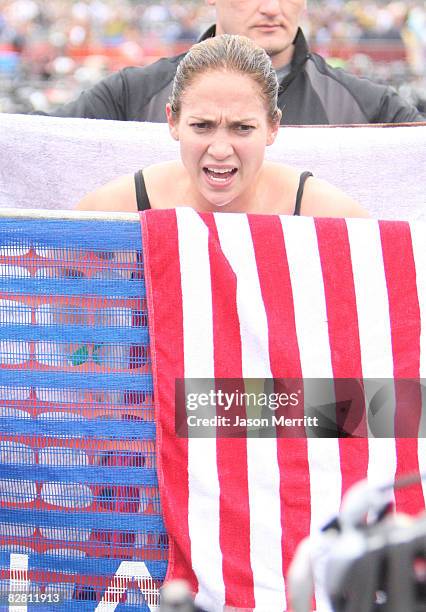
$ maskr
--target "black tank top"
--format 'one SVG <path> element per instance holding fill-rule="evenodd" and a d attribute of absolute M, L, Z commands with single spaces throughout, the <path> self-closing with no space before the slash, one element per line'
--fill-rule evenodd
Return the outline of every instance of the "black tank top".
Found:
<path fill-rule="evenodd" d="M 147 192 L 143 172 L 143 168 L 142 170 L 137 171 L 134 176 L 135 182 L 137 205 L 139 211 L 147 210 L 151 208 Z M 305 170 L 300 176 L 293 215 L 300 215 L 301 204 L 305 182 L 309 177 L 314 175 L 310 172 Z"/>

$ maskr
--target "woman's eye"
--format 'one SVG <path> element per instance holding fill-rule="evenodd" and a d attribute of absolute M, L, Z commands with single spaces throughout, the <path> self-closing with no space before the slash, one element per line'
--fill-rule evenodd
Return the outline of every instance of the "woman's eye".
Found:
<path fill-rule="evenodd" d="M 191 124 L 191 127 L 193 127 L 198 130 L 204 130 L 208 128 L 209 126 L 210 125 L 206 122 L 199 122 Z"/>
<path fill-rule="evenodd" d="M 255 129 L 254 126 L 243 124 L 241 124 L 236 127 L 237 131 L 241 132 L 242 133 L 248 133 Z"/>

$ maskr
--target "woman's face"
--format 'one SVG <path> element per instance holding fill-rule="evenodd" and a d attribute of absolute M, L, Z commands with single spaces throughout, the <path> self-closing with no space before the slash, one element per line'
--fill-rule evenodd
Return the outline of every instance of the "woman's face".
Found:
<path fill-rule="evenodd" d="M 173 119 L 169 105 L 167 115 L 172 136 L 180 142 L 181 159 L 188 173 L 200 207 L 207 210 L 213 210 L 224 207 L 228 210 L 245 212 L 249 207 L 253 197 L 255 183 L 264 159 L 265 147 L 274 142 L 279 125 L 271 125 L 267 115 L 266 104 L 261 95 L 259 87 L 251 77 L 238 73 L 223 71 L 210 71 L 197 77 L 185 91 L 181 101 L 181 109 L 178 119 Z"/>

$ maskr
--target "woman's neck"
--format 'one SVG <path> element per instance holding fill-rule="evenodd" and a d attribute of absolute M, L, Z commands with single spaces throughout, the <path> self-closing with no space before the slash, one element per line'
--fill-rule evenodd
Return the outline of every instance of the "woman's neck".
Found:
<path fill-rule="evenodd" d="M 214 204 L 206 198 L 198 190 L 194 189 L 194 186 L 188 176 L 186 192 L 188 198 L 188 202 L 193 208 L 199 212 L 221 212 L 244 213 L 262 213 L 263 204 L 261 195 L 262 191 L 262 187 L 261 172 L 259 172 L 257 179 L 252 186 L 241 193 L 235 198 L 221 205 Z"/>

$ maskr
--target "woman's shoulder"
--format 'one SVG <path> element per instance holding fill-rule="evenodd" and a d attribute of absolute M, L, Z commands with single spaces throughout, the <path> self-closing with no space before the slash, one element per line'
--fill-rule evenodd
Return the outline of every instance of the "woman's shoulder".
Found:
<path fill-rule="evenodd" d="M 328 217 L 335 217 L 339 218 L 350 217 L 369 217 L 368 212 L 364 209 L 348 194 L 344 192 L 339 188 L 319 178 L 313 177 L 308 180 L 305 185 L 301 209 L 301 214 L 305 216 Z"/>
<path fill-rule="evenodd" d="M 179 196 L 186 173 L 181 162 L 177 161 L 167 161 L 148 166 L 143 169 L 143 173 L 145 185 L 151 208 L 158 209 L 170 207 L 170 201 L 171 197 L 176 200 L 179 200 Z"/>
<path fill-rule="evenodd" d="M 76 209 L 83 210 L 108 211 L 131 212 L 136 212 L 136 202 L 134 180 L 134 174 L 128 174 L 117 178 L 109 182 L 86 195 L 77 205 Z"/>
<path fill-rule="evenodd" d="M 276 162 L 265 161 L 263 168 L 263 187 L 262 192 L 264 200 L 267 204 L 264 207 L 266 212 L 274 214 L 283 214 L 292 215 L 294 211 L 298 187 L 301 173 L 298 169 L 282 163 Z"/>
<path fill-rule="evenodd" d="M 265 161 L 263 165 L 265 173 L 270 177 L 275 180 L 285 181 L 292 180 L 299 177 L 300 173 L 296 168 L 286 164 L 279 162 L 269 161 Z"/>
<path fill-rule="evenodd" d="M 172 160 L 158 163 L 147 166 L 143 168 L 143 173 L 145 181 L 154 182 L 159 182 L 164 183 L 165 176 L 168 179 L 177 177 L 181 175 L 183 166 L 180 162 Z"/>
<path fill-rule="evenodd" d="M 299 169 L 283 163 L 278 162 L 266 161 L 264 164 L 264 176 L 269 183 L 274 186 L 274 189 L 279 189 L 281 193 L 290 193 L 295 187 L 297 191 L 301 173 Z"/>
<path fill-rule="evenodd" d="M 304 216 L 331 217 L 369 217 L 368 213 L 349 195 L 326 181 L 311 175 L 304 183 L 300 214 Z M 275 162 L 266 162 L 265 167 L 267 180 L 271 180 L 271 185 L 277 193 L 287 193 L 291 194 L 285 204 L 285 214 L 292 214 L 296 200 L 296 195 L 303 172 L 309 170 L 309 168 L 302 170 L 287 165 Z"/>

